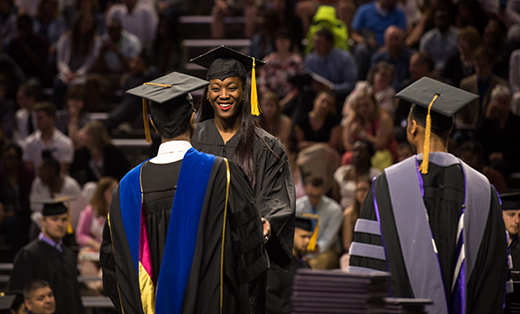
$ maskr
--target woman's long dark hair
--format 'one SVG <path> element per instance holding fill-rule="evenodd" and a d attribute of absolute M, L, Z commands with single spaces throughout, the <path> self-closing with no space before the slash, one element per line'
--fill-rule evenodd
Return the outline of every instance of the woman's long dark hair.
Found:
<path fill-rule="evenodd" d="M 256 179 L 253 159 L 255 138 L 257 136 L 255 129 L 256 124 L 255 120 L 251 114 L 250 93 L 250 85 L 244 81 L 243 87 L 245 99 L 241 104 L 240 117 L 241 121 L 239 139 L 237 147 L 234 154 L 234 160 L 244 171 L 248 177 L 254 190 Z M 197 122 L 202 122 L 206 120 L 214 118 L 214 111 L 207 97 L 208 87 L 206 87 L 201 98 L 200 108 Z"/>
<path fill-rule="evenodd" d="M 69 31 L 71 38 L 71 56 L 87 56 L 91 52 L 95 45 L 96 34 L 97 26 L 97 22 L 96 18 L 92 12 L 82 11 L 76 18 L 73 24 L 73 28 Z M 91 17 L 93 21 L 92 27 L 88 34 L 84 38 L 80 32 L 80 25 L 82 20 L 87 17 Z"/>

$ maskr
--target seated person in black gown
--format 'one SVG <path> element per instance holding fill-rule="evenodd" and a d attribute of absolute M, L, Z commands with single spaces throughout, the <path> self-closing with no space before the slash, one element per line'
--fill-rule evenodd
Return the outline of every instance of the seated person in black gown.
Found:
<path fill-rule="evenodd" d="M 27 313 L 34 314 L 54 314 L 56 309 L 56 303 L 54 295 L 52 290 L 47 282 L 41 279 L 37 279 L 27 284 L 24 289 L 24 299 L 25 306 Z"/>

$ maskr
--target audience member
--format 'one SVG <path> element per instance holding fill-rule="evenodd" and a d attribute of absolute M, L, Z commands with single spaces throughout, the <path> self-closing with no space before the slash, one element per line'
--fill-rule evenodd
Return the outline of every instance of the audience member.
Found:
<path fill-rule="evenodd" d="M 392 120 L 389 114 L 379 108 L 377 101 L 371 93 L 361 93 L 355 101 L 353 107 L 353 114 L 348 117 L 343 130 L 343 146 L 347 153 L 343 156 L 342 164 L 350 164 L 352 161 L 354 143 L 358 140 L 362 139 L 370 142 L 373 146 L 376 152 L 373 158 L 372 165 L 381 170 L 391 165 L 397 159 L 396 152 L 397 143 L 392 132 L 393 126 Z"/>
<path fill-rule="evenodd" d="M 259 69 L 258 85 L 260 93 L 272 92 L 276 93 L 282 102 L 282 106 L 286 103 L 292 95 L 290 95 L 293 89 L 292 84 L 287 80 L 294 76 L 302 70 L 303 66 L 303 61 L 299 54 L 292 52 L 293 43 L 291 37 L 291 35 L 287 29 L 279 29 L 275 34 L 274 41 L 275 51 L 266 56 L 264 60 L 267 64 Z M 279 1 L 283 0 L 275 0 Z"/>
<path fill-rule="evenodd" d="M 79 147 L 78 130 L 84 126 L 90 119 L 90 116 L 86 113 L 85 106 L 86 92 L 83 85 L 73 85 L 67 92 L 65 99 L 65 109 L 57 111 L 55 125 L 57 129 L 69 137 L 72 141 L 75 148 Z"/>
<path fill-rule="evenodd" d="M 153 77 L 164 75 L 174 71 L 177 71 L 183 68 L 184 55 L 183 48 L 180 41 L 176 36 L 174 32 L 174 27 L 173 25 L 174 21 L 163 16 L 160 18 L 157 30 L 157 33 L 151 47 L 147 47 L 147 62 L 153 70 L 154 74 Z"/>
<path fill-rule="evenodd" d="M 87 108 L 91 111 L 96 112 L 106 108 L 112 98 L 113 93 L 119 86 L 123 74 L 128 72 L 129 64 L 130 59 L 135 57 L 141 53 L 141 44 L 139 40 L 135 35 L 123 30 L 120 21 L 116 18 L 107 21 L 106 28 L 106 32 L 101 38 L 101 47 L 95 63 L 92 69 L 93 73 L 88 75 L 86 86 L 87 90 Z"/>
<path fill-rule="evenodd" d="M 353 144 L 352 153 L 352 164 L 340 166 L 334 173 L 334 179 L 339 190 L 340 204 L 343 210 L 348 208 L 354 204 L 356 199 L 356 193 L 355 195 L 357 181 L 364 177 L 372 179 L 382 173 L 381 170 L 373 167 L 371 163 L 371 159 L 374 155 L 375 152 L 372 144 L 365 140 L 358 140 Z"/>
<path fill-rule="evenodd" d="M 280 139 L 280 140 L 284 146 L 287 146 L 287 143 L 292 133 L 292 123 L 289 117 L 283 115 L 282 110 L 278 96 L 271 92 L 263 94 L 261 104 L 262 114 L 258 120 L 260 126 L 272 135 Z"/>
<path fill-rule="evenodd" d="M 225 32 L 224 21 L 225 17 L 241 15 L 241 13 L 244 17 L 244 34 L 245 38 L 250 38 L 253 36 L 255 29 L 255 20 L 257 13 L 257 7 L 254 0 L 215 0 L 211 12 L 212 19 L 211 30 L 212 39 L 223 39 L 225 36 Z"/>
<path fill-rule="evenodd" d="M 342 104 L 344 99 L 354 88 L 357 76 L 357 67 L 353 56 L 347 51 L 334 48 L 334 41 L 332 32 L 326 28 L 324 28 L 315 33 L 313 41 L 314 43 L 314 51 L 305 57 L 305 68 L 331 81 L 334 85 L 334 92 Z"/>
<path fill-rule="evenodd" d="M 36 125 L 36 115 L 34 111 L 35 104 L 41 100 L 41 94 L 39 88 L 36 86 L 28 84 L 24 84 L 19 87 L 17 94 L 16 101 L 19 109 L 15 112 L 16 125 L 16 129 L 13 135 L 14 141 L 20 144 L 30 135 L 37 130 Z"/>
<path fill-rule="evenodd" d="M 298 269 L 305 268 L 310 268 L 309 264 L 304 260 L 310 240 L 313 234 L 313 226 L 312 222 L 316 221 L 304 216 L 300 216 L 295 218 L 294 235 L 294 240 L 291 263 L 289 272 L 277 272 L 272 269 L 268 271 L 267 276 L 266 310 L 266 314 L 288 314 L 292 313 L 291 299 L 292 293 L 293 280 Z"/>
<path fill-rule="evenodd" d="M 488 19 L 482 8 L 481 3 L 477 0 L 459 0 L 456 5 L 457 12 L 455 18 L 455 27 L 460 29 L 469 26 L 475 27 L 478 31 L 480 35 L 482 35 Z"/>
<path fill-rule="evenodd" d="M 342 220 L 342 210 L 340 205 L 335 201 L 325 195 L 324 181 L 320 178 L 309 178 L 305 185 L 306 196 L 296 200 L 296 215 L 301 216 L 305 214 L 319 215 L 319 227 L 315 250 L 307 252 L 312 255 L 310 255 L 309 265 L 314 269 L 331 269 L 338 268 L 339 264 L 339 240 L 338 235 Z"/>
<path fill-rule="evenodd" d="M 137 36 L 144 47 L 148 47 L 154 40 L 157 28 L 158 20 L 157 14 L 152 7 L 151 4 L 144 1 L 132 0 L 123 0 L 121 4 L 114 4 L 108 11 L 106 15 L 106 21 L 115 18 L 119 19 L 124 30 Z"/>
<path fill-rule="evenodd" d="M 408 141 L 404 141 L 400 143 L 399 144 L 397 148 L 397 162 L 400 162 L 404 160 L 409 157 L 414 156 L 412 148 Z"/>
<path fill-rule="evenodd" d="M 260 9 L 257 13 L 257 25 L 256 30 L 251 39 L 249 50 L 249 55 L 257 59 L 261 60 L 265 58 L 265 56 L 275 51 L 274 42 L 275 31 L 279 28 L 279 23 L 277 14 L 273 11 L 268 9 Z"/>
<path fill-rule="evenodd" d="M 515 144 L 520 135 L 520 117 L 512 114 L 510 110 L 511 100 L 511 91 L 506 85 L 498 84 L 491 90 L 490 102 L 485 112 L 485 116 L 481 125 L 476 131 L 475 138 L 482 144 L 488 164 L 493 168 L 499 171 L 506 177 L 520 168 L 520 146 Z"/>
<path fill-rule="evenodd" d="M 76 241 L 80 246 L 80 251 L 78 255 L 79 265 L 79 271 L 82 276 L 102 277 L 101 268 L 99 262 L 99 253 L 102 240 L 103 228 L 109 209 L 112 198 L 112 193 L 118 183 L 117 179 L 110 177 L 103 177 L 98 181 L 96 189 L 92 198 L 87 206 L 82 210 L 75 233 Z M 89 281 L 84 284 L 97 294 L 102 295 L 103 285 L 101 280 L 96 281 Z"/>
<path fill-rule="evenodd" d="M 67 30 L 73 27 L 74 22 L 79 14 L 84 11 L 92 13 L 96 17 L 98 28 L 98 34 L 102 34 L 105 26 L 105 10 L 101 6 L 101 2 L 106 4 L 104 0 L 100 1 L 96 0 L 74 0 L 73 2 L 69 0 L 64 5 L 63 11 L 63 15 L 66 21 L 67 25 Z"/>
<path fill-rule="evenodd" d="M 67 208 L 62 202 L 51 204 L 45 204 L 41 221 L 42 230 L 38 237 L 19 251 L 15 259 L 9 282 L 9 289 L 20 289 L 30 283 L 35 279 L 39 279 L 47 281 L 54 294 L 56 301 L 56 314 L 85 313 L 81 300 L 77 275 L 76 258 L 74 254 L 70 249 L 63 245 L 63 239 L 67 233 L 68 223 L 68 219 Z M 30 311 L 32 305 L 29 291 L 39 291 L 31 288 L 25 296 L 27 309 Z"/>
<path fill-rule="evenodd" d="M 324 6 L 333 6 L 337 19 L 341 21 L 345 26 L 350 27 L 355 12 L 355 5 L 353 1 L 347 0 L 348 1 L 342 0 L 329 0 L 325 1 L 309 0 L 303 1 L 298 1 L 295 6 L 295 13 L 301 21 L 303 32 L 306 33 L 309 31 L 310 27 L 314 20 L 314 18 L 320 9 Z"/>
<path fill-rule="evenodd" d="M 68 169 L 73 160 L 74 154 L 74 147 L 71 139 L 65 135 L 55 127 L 56 115 L 56 108 L 50 102 L 38 103 L 34 108 L 37 130 L 25 139 L 23 143 L 24 152 L 23 159 L 27 166 L 34 170 L 38 169 L 42 156 L 42 151 L 48 149 L 52 154 L 60 163 L 61 172 L 64 174 L 68 172 Z"/>
<path fill-rule="evenodd" d="M 36 279 L 26 284 L 24 288 L 24 305 L 28 313 L 33 314 L 54 314 L 56 310 L 56 302 L 54 294 L 48 282 L 41 279 Z"/>
<path fill-rule="evenodd" d="M 443 70 L 448 59 L 457 53 L 457 41 L 458 31 L 452 24 L 451 8 L 443 7 L 437 9 L 434 15 L 435 28 L 425 33 L 420 40 L 420 50 L 429 53 L 433 58 L 435 62 L 435 69 L 439 72 Z"/>
<path fill-rule="evenodd" d="M 16 130 L 16 121 L 15 117 L 16 113 L 16 106 L 15 102 L 11 99 L 7 99 L 7 93 L 8 83 L 5 79 L 0 73 L 0 124 L 2 127 L 4 134 L 9 140 L 13 140 L 13 136 Z"/>
<path fill-rule="evenodd" d="M 83 184 L 92 181 L 98 181 L 101 177 L 110 176 L 120 180 L 130 169 L 126 156 L 116 147 L 112 143 L 110 136 L 106 128 L 102 122 L 94 120 L 87 123 L 79 132 L 80 141 L 85 146 L 76 151 L 73 163 L 70 170 L 71 175 Z"/>
<path fill-rule="evenodd" d="M 461 29 L 460 28 L 457 38 L 457 53 L 447 60 L 441 76 L 442 80 L 447 83 L 454 86 L 459 86 L 462 79 L 475 73 L 474 66 L 474 53 L 480 44 L 480 36 L 477 30 L 471 26 L 467 26 Z"/>
<path fill-rule="evenodd" d="M 54 82 L 54 92 L 51 99 L 58 109 L 63 106 L 63 97 L 68 87 L 78 84 L 85 84 L 87 77 L 96 60 L 99 51 L 100 41 L 96 33 L 96 21 L 92 13 L 84 11 L 78 15 L 71 30 L 61 36 L 57 46 L 57 61 L 58 75 Z"/>
<path fill-rule="evenodd" d="M 284 148 L 285 148 L 287 154 L 288 160 L 292 175 L 295 188 L 295 195 L 297 199 L 305 195 L 304 183 L 306 176 L 303 169 L 298 162 L 298 154 L 299 152 L 298 147 L 298 143 L 297 139 L 293 136 L 291 136 L 288 141 Z"/>
<path fill-rule="evenodd" d="M 273 10 L 276 12 L 281 29 L 286 29 L 288 32 L 292 43 L 295 45 L 294 50 L 303 51 L 303 47 L 302 40 L 304 37 L 304 31 L 301 19 L 296 14 L 294 2 L 290 0 L 272 0 Z"/>
<path fill-rule="evenodd" d="M 508 0 L 506 6 L 505 12 L 507 19 L 505 19 L 509 22 L 509 26 L 507 31 L 507 35 L 506 44 L 513 49 L 517 49 L 520 48 L 520 0 Z"/>
<path fill-rule="evenodd" d="M 494 74 L 492 70 L 494 63 L 494 56 L 493 51 L 486 47 L 480 47 L 475 51 L 474 58 L 475 74 L 461 80 L 460 87 L 462 89 L 471 92 L 480 96 L 480 98 L 474 101 L 465 107 L 456 114 L 457 128 L 460 130 L 454 136 L 459 144 L 465 139 L 472 139 L 474 130 L 480 127 L 482 123 L 490 102 L 491 91 L 499 84 L 507 86 L 508 82 Z"/>
<path fill-rule="evenodd" d="M 384 61 L 394 66 L 394 72 L 392 84 L 393 88 L 397 91 L 401 89 L 403 81 L 410 77 L 409 66 L 410 59 L 414 52 L 411 48 L 405 47 L 404 42 L 405 34 L 403 30 L 396 26 L 390 26 L 385 30 L 384 41 L 384 46 L 378 51 L 373 54 L 371 60 L 371 65 L 372 67 L 379 62 Z"/>
<path fill-rule="evenodd" d="M 48 50 L 49 50 L 49 44 L 47 40 L 37 35 L 33 31 L 33 23 L 31 17 L 24 15 L 19 15 L 17 21 L 17 31 L 16 36 L 10 42 L 7 48 L 7 52 L 20 67 L 24 73 L 29 78 L 35 78 L 41 81 L 45 81 L 46 77 Z"/>
<path fill-rule="evenodd" d="M 358 79 L 364 79 L 368 71 L 371 56 L 376 49 L 384 44 L 384 35 L 385 31 L 389 26 L 394 25 L 403 30 L 407 29 L 406 18 L 404 12 L 396 6 L 398 0 L 377 0 L 360 6 L 357 10 L 353 18 L 351 35 L 356 45 L 354 52 L 358 69 Z"/>
<path fill-rule="evenodd" d="M 61 13 L 58 6 L 58 0 L 40 0 L 33 23 L 34 23 L 33 29 L 35 34 L 44 38 L 45 38 L 50 45 L 50 52 L 53 53 L 56 51 L 56 46 L 62 34 L 66 32 L 67 28 L 66 20 Z"/>
<path fill-rule="evenodd" d="M 298 122 L 295 126 L 295 134 L 299 142 L 299 149 L 301 150 L 309 147 L 317 143 L 325 143 L 337 151 L 341 151 L 341 131 L 340 118 L 336 115 L 335 110 L 336 97 L 333 91 L 321 91 L 315 96 L 313 109 L 309 112 L 307 116 Z"/>
<path fill-rule="evenodd" d="M 308 43 L 305 48 L 305 54 L 310 53 L 314 48 L 314 41 L 313 43 L 314 35 L 320 30 L 326 28 L 332 32 L 334 41 L 334 47 L 343 50 L 349 50 L 348 33 L 348 27 L 340 20 L 337 17 L 336 11 L 334 7 L 327 5 L 320 5 L 312 18 L 311 24 L 307 32 L 306 38 Z M 302 3 L 308 3 L 309 0 Z"/>
<path fill-rule="evenodd" d="M 38 229 L 41 229 L 40 221 L 42 214 L 43 206 L 40 201 L 64 197 L 77 198 L 70 203 L 70 217 L 71 225 L 75 228 L 80 212 L 85 206 L 84 200 L 81 196 L 81 189 L 77 181 L 67 175 L 60 173 L 60 166 L 58 161 L 52 157 L 51 152 L 47 150 L 42 153 L 42 160 L 38 168 L 38 175 L 32 184 L 30 193 L 31 219 L 33 223 L 30 229 L 29 239 L 34 239 L 37 235 Z"/>
<path fill-rule="evenodd" d="M 507 80 L 508 76 L 510 51 L 506 44 L 506 39 L 507 27 L 503 21 L 496 17 L 492 17 L 487 23 L 482 37 L 482 45 L 489 48 L 493 51 L 494 55 L 494 59 L 493 72 L 500 77 Z"/>
<path fill-rule="evenodd" d="M 502 194 L 508 191 L 507 185 L 503 175 L 498 171 L 490 167 L 485 165 L 484 158 L 484 150 L 482 146 L 478 141 L 474 140 L 470 140 L 463 143 L 458 149 L 460 158 L 462 160 L 476 170 L 480 172 L 487 177 L 490 182 L 496 189 L 498 193 Z"/>
<path fill-rule="evenodd" d="M 12 260 L 16 253 L 26 242 L 26 236 L 29 230 L 30 220 L 30 207 L 29 196 L 32 183 L 34 179 L 34 172 L 26 167 L 22 161 L 23 150 L 16 144 L 8 144 L 2 150 L 0 172 L 0 226 L 3 230 L 8 244 L 10 248 L 11 258 Z"/>
<path fill-rule="evenodd" d="M 418 48 L 421 39 L 425 32 L 429 31 L 435 27 L 434 22 L 434 13 L 442 4 L 447 6 L 451 5 L 451 1 L 447 0 L 437 0 L 426 2 L 426 6 L 423 0 L 419 1 L 406 1 L 406 7 L 415 6 L 419 6 L 420 8 L 415 8 L 415 10 L 419 11 L 420 17 L 416 18 L 409 19 L 407 10 L 405 13 L 407 14 L 408 34 L 405 40 L 405 46 L 412 48 Z M 415 24 L 411 21 L 416 20 Z"/>
<path fill-rule="evenodd" d="M 340 259 L 340 267 L 342 271 L 346 271 L 349 264 L 349 249 L 352 242 L 355 224 L 360 215 L 361 209 L 371 187 L 373 178 L 367 177 L 360 177 L 355 184 L 355 190 L 354 203 L 348 207 L 343 212 L 343 222 L 341 232 L 341 237 L 344 253 Z"/>
<path fill-rule="evenodd" d="M 504 220 L 506 230 L 508 234 L 509 243 L 508 244 L 510 254 L 512 258 L 512 265 L 510 265 L 511 269 L 516 271 L 520 270 L 520 242 L 518 237 L 520 229 L 520 193 L 508 193 L 506 194 L 501 194 L 500 196 L 501 200 L 503 220 Z"/>
<path fill-rule="evenodd" d="M 392 85 L 392 79 L 394 76 L 394 66 L 384 61 L 382 61 L 375 64 L 369 71 L 366 81 L 358 81 L 354 89 L 345 101 L 342 111 L 342 116 L 346 119 L 349 115 L 353 114 L 353 105 L 358 96 L 363 93 L 372 93 L 379 104 L 379 107 L 387 112 L 392 118 L 396 109 L 394 101 L 395 91 Z"/>
<path fill-rule="evenodd" d="M 17 13 L 14 6 L 14 1 L 10 0 L 0 0 L 0 36 L 2 45 L 5 46 L 16 36 Z"/>
<path fill-rule="evenodd" d="M 3 77 L 4 80 L 2 84 L 4 84 L 6 89 L 6 93 L 5 97 L 13 101 L 16 97 L 19 86 L 29 81 L 31 78 L 28 79 L 22 69 L 8 53 L 4 52 L 4 47 L 0 46 L 0 77 Z M 2 41 L 0 39 L 0 44 L 1 46 Z"/>

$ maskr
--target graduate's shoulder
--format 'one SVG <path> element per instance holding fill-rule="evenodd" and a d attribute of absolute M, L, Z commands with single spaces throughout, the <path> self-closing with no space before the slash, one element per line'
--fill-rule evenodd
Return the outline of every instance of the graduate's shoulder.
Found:
<path fill-rule="evenodd" d="M 280 140 L 263 129 L 259 127 L 255 127 L 255 131 L 258 137 L 254 147 L 258 146 L 266 148 L 269 151 L 277 155 L 277 157 L 282 158 L 286 156 L 286 153 L 283 145 Z"/>
<path fill-rule="evenodd" d="M 204 143 L 208 142 L 211 138 L 215 126 L 212 118 L 204 121 L 195 123 L 195 126 L 193 135 L 191 139 L 192 143 Z"/>

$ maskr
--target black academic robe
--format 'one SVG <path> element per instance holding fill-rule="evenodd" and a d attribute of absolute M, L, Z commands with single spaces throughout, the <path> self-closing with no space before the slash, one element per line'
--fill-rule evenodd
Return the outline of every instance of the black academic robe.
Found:
<path fill-rule="evenodd" d="M 242 170 L 234 163 L 230 162 L 230 183 L 226 231 L 224 257 L 223 313 L 263 313 L 265 309 L 265 279 L 268 263 L 263 242 L 262 225 L 247 178 Z M 219 313 L 220 295 L 220 278 L 222 230 L 223 225 L 227 169 L 223 159 L 216 158 L 210 175 L 200 218 L 193 260 L 185 292 L 182 314 L 207 313 Z M 139 282 L 125 234 L 121 213 L 125 209 L 120 207 L 119 185 L 114 192 L 109 214 L 104 230 L 100 258 L 103 270 L 103 280 L 105 292 L 111 299 L 119 313 L 143 313 Z M 153 281 L 157 282 L 165 246 L 173 201 L 180 169 L 182 161 L 165 164 L 156 164 L 145 162 L 142 169 L 143 206 L 152 261 Z"/>
<path fill-rule="evenodd" d="M 253 191 L 260 215 L 270 222 L 272 231 L 270 240 L 266 245 L 272 268 L 276 270 L 284 269 L 288 271 L 291 261 L 294 232 L 295 194 L 294 185 L 287 157 L 283 146 L 279 140 L 260 128 L 255 128 L 257 136 L 255 137 L 253 162 L 255 169 L 256 183 Z M 234 155 L 239 139 L 240 130 L 225 144 L 222 139 L 213 119 L 196 124 L 192 142 L 193 147 L 202 152 L 234 160 Z"/>
<path fill-rule="evenodd" d="M 446 167 L 441 167 L 429 162 L 428 174 L 421 174 L 424 184 L 424 202 L 427 209 L 431 231 L 437 247 L 440 266 L 448 304 L 451 297 L 451 288 L 457 256 L 456 241 L 458 223 L 461 213 L 465 195 L 464 178 L 459 163 Z M 504 300 L 506 273 L 507 269 L 507 245 L 505 235 L 505 229 L 497 194 L 493 187 L 489 186 L 491 193 L 490 209 L 478 254 L 467 287 L 466 313 L 501 313 Z M 413 292 L 407 272 L 398 235 L 391 203 L 386 174 L 384 173 L 375 180 L 373 188 L 369 193 L 363 206 L 360 218 L 377 221 L 373 198 L 375 193 L 377 201 L 387 261 L 366 257 L 350 256 L 350 265 L 391 272 L 391 293 L 392 297 L 414 298 Z M 383 246 L 381 237 L 377 235 L 355 232 L 353 242 Z"/>
<path fill-rule="evenodd" d="M 56 314 L 84 313 L 84 309 L 81 300 L 79 285 L 77 279 L 78 274 L 75 254 L 65 246 L 61 253 L 55 248 L 41 240 L 35 239 L 19 251 L 14 260 L 14 266 L 12 271 L 7 291 L 18 290 L 23 291 L 24 286 L 33 280 L 40 279 L 47 281 L 54 293 L 56 304 Z"/>
<path fill-rule="evenodd" d="M 512 237 L 512 241 L 509 247 L 510 254 L 512 258 L 512 263 L 513 263 L 511 271 L 520 271 L 520 239 L 517 234 L 517 236 Z"/>
<path fill-rule="evenodd" d="M 266 310 L 266 314 L 290 314 L 292 310 L 291 301 L 293 281 L 298 269 L 303 268 L 310 268 L 309 264 L 299 258 L 292 256 L 291 264 L 289 272 L 276 272 L 272 270 L 268 271 L 267 279 Z"/>

